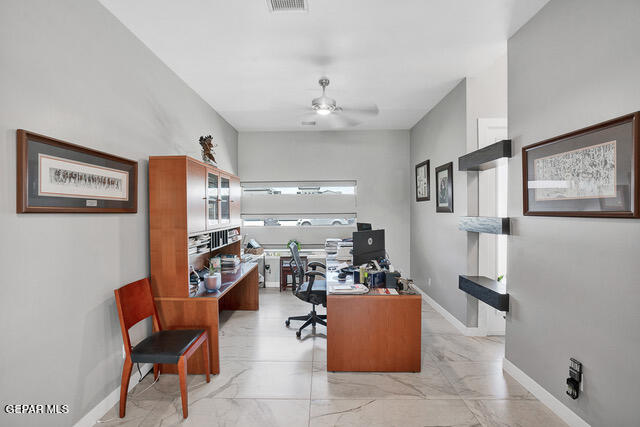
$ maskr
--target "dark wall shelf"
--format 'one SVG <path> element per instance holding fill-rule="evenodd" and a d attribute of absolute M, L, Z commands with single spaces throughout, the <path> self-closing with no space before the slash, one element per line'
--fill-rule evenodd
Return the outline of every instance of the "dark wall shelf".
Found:
<path fill-rule="evenodd" d="M 506 291 L 506 287 L 501 283 L 483 276 L 473 276 L 459 275 L 459 289 L 469 294 L 491 306 L 501 311 L 508 312 L 509 310 L 509 295 Z"/>
<path fill-rule="evenodd" d="M 459 171 L 479 171 L 489 169 L 495 167 L 498 159 L 505 158 L 510 158 L 512 154 L 511 149 L 511 140 L 503 140 L 460 157 L 458 160 L 459 166 Z"/>
<path fill-rule="evenodd" d="M 486 217 L 472 216 L 470 217 L 460 217 L 458 227 L 461 230 L 482 233 L 497 234 L 510 235 L 510 218 L 494 217 Z"/>

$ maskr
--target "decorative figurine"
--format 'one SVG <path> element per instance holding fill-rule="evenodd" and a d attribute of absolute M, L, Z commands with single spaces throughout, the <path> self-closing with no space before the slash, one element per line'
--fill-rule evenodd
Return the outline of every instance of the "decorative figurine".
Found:
<path fill-rule="evenodd" d="M 217 147 L 217 144 L 214 144 L 212 140 L 213 138 L 211 134 L 207 136 L 202 136 L 199 138 L 199 142 L 202 148 L 202 158 L 205 163 L 209 163 L 216 166 L 217 163 L 214 156 L 215 154 L 215 147 Z"/>

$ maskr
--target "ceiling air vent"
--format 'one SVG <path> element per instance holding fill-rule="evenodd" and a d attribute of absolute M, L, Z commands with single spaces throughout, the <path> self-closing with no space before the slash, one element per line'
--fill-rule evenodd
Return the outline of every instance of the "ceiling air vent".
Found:
<path fill-rule="evenodd" d="M 268 7 L 271 12 L 280 12 L 303 11 L 307 11 L 308 7 L 307 0 L 266 0 Z"/>

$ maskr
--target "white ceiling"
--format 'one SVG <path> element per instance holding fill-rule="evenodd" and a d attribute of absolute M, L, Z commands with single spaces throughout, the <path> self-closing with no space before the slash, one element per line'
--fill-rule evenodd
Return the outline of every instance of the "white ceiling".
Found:
<path fill-rule="evenodd" d="M 409 129 L 463 78 L 481 71 L 506 52 L 506 40 L 549 0 L 309 0 L 309 12 L 270 13 L 264 0 L 99 0 L 161 59 L 239 131 L 260 130 L 298 130 L 311 128 L 300 124 L 305 108 L 309 110 L 311 99 L 321 94 L 317 79 L 325 74 L 332 80 L 326 94 L 336 99 L 339 105 L 350 106 L 377 104 L 380 111 L 378 116 L 368 118 L 352 129 Z M 331 123 L 319 117 L 315 129 L 327 129 Z"/>

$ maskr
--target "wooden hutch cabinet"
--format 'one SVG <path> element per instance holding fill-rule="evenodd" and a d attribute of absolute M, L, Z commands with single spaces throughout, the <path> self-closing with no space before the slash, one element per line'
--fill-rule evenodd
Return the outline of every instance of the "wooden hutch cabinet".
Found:
<path fill-rule="evenodd" d="M 162 325 L 166 328 L 206 328 L 209 335 L 211 373 L 219 374 L 218 329 L 218 315 L 220 310 L 258 310 L 258 273 L 256 264 L 242 263 L 236 271 L 222 271 L 222 287 L 217 291 L 209 292 L 202 286 L 190 285 L 189 276 L 190 267 L 199 270 L 206 267 L 211 257 L 221 254 L 241 255 L 240 215 L 241 195 L 239 177 L 187 156 L 154 156 L 149 158 L 149 208 L 151 284 Z M 188 362 L 188 373 L 204 373 L 203 354 L 199 350 Z M 173 372 L 174 368 L 169 365 L 161 367 L 163 372 Z"/>

